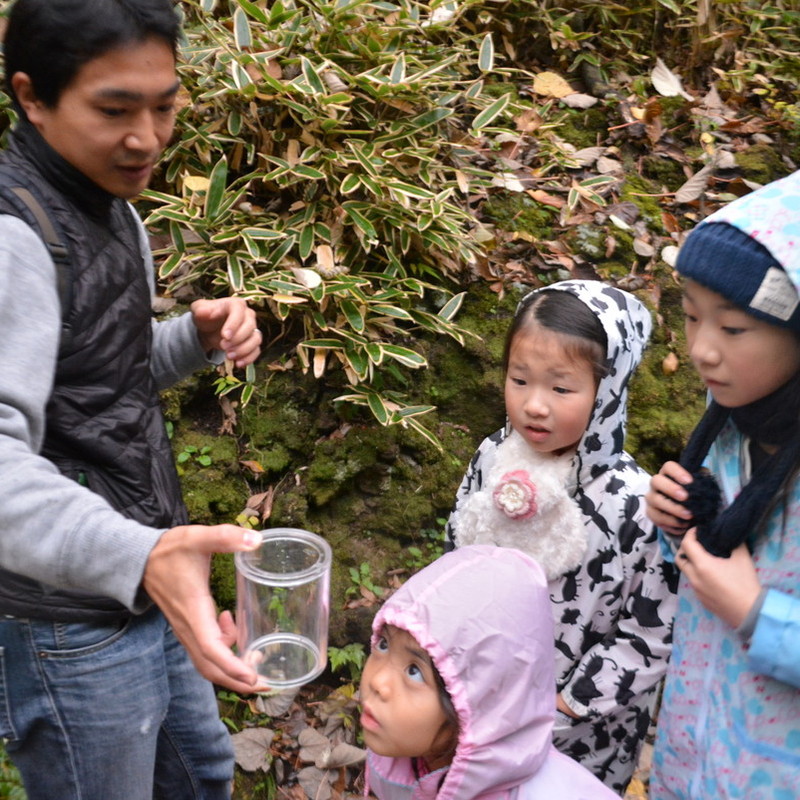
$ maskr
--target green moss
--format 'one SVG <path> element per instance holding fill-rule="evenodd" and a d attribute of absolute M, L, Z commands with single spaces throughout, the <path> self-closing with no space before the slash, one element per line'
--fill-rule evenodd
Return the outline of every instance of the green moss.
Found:
<path fill-rule="evenodd" d="M 660 192 L 660 186 L 639 175 L 628 171 L 620 193 L 620 200 L 632 202 L 639 208 L 641 216 L 655 229 L 660 230 L 662 226 L 662 209 L 657 196 Z"/>
<path fill-rule="evenodd" d="M 592 264 L 599 275 L 605 279 L 620 278 L 630 274 L 631 268 L 638 261 L 633 247 L 633 234 L 614 227 L 613 236 L 615 244 L 611 258 L 606 256 L 610 231 L 603 227 L 587 224 L 581 224 L 570 229 L 564 237 L 573 253 L 581 256 Z"/>
<path fill-rule="evenodd" d="M 230 436 L 213 436 L 195 431 L 178 428 L 172 441 L 184 497 L 191 522 L 199 524 L 215 524 L 221 521 L 232 522 L 245 506 L 248 495 L 248 489 L 244 481 L 238 462 L 239 458 L 237 441 Z M 196 456 L 202 451 L 212 462 L 207 466 L 201 463 Z M 187 451 L 187 447 L 194 448 L 193 452 Z M 182 454 L 189 456 L 185 461 Z"/>
<path fill-rule="evenodd" d="M 552 238 L 555 213 L 553 209 L 536 202 L 528 194 L 508 192 L 501 194 L 494 195 L 487 200 L 483 207 L 484 215 L 501 229 L 514 232 L 519 231 L 527 232 L 538 240 L 544 240 Z"/>
<path fill-rule="evenodd" d="M 686 177 L 679 163 L 673 159 L 660 157 L 654 154 L 643 156 L 642 161 L 642 174 L 646 178 L 669 191 L 676 191 L 686 181 Z"/>
<path fill-rule="evenodd" d="M 349 436 L 342 439 L 323 441 L 315 450 L 314 457 L 307 470 L 307 487 L 311 503 L 319 507 L 324 505 L 344 489 L 348 488 L 354 479 L 358 479 L 363 488 L 379 493 L 382 489 L 382 485 L 386 470 L 380 468 L 378 461 L 381 450 L 387 446 L 387 429 L 378 428 L 363 432 L 363 436 Z"/>
<path fill-rule="evenodd" d="M 243 421 L 250 447 L 254 452 L 275 451 L 278 444 L 291 453 L 301 451 L 308 445 L 308 437 L 313 425 L 308 406 L 303 407 L 297 401 L 296 394 L 301 379 L 297 376 L 278 375 L 273 376 L 256 398 Z M 309 399 L 313 399 L 316 394 L 312 392 Z M 265 455 L 261 455 L 266 461 L 270 459 Z"/>
<path fill-rule="evenodd" d="M 659 102 L 662 112 L 661 120 L 664 128 L 673 130 L 679 126 L 688 122 L 690 118 L 690 103 L 683 97 L 677 95 L 671 97 L 663 96 L 659 98 Z"/>
<path fill-rule="evenodd" d="M 756 144 L 743 151 L 737 153 L 735 157 L 737 165 L 742 172 L 744 178 L 761 184 L 765 184 L 782 177 L 786 175 L 788 171 L 779 153 L 773 146 L 765 144 Z"/>
<path fill-rule="evenodd" d="M 215 554 L 212 558 L 210 581 L 214 598 L 220 611 L 225 610 L 234 611 L 236 606 L 236 574 L 233 554 Z"/>
<path fill-rule="evenodd" d="M 602 227 L 586 224 L 581 224 L 571 229 L 566 237 L 571 249 L 575 253 L 583 256 L 587 259 L 594 262 L 601 260 L 605 257 L 607 242 L 607 233 Z"/>
<path fill-rule="evenodd" d="M 199 524 L 215 524 L 221 521 L 234 522 L 238 514 L 244 509 L 248 496 L 248 491 L 240 476 L 232 480 L 230 475 L 212 468 L 205 468 L 202 474 L 197 473 L 182 477 L 184 497 L 191 522 Z"/>
<path fill-rule="evenodd" d="M 281 474 L 289 467 L 291 460 L 290 452 L 286 447 L 279 443 L 275 447 L 260 451 L 258 454 L 258 462 L 264 469 L 267 474 Z"/>
<path fill-rule="evenodd" d="M 517 86 L 512 83 L 492 82 L 488 82 L 484 84 L 481 94 L 484 96 L 495 98 L 507 95 L 511 96 L 512 102 L 516 102 L 519 98 L 519 94 Z"/>
<path fill-rule="evenodd" d="M 621 279 L 630 275 L 631 271 L 632 262 L 624 262 L 617 259 L 610 259 L 602 262 L 596 266 L 596 270 L 599 276 L 605 280 L 613 281 L 615 279 Z"/>
<path fill-rule="evenodd" d="M 569 110 L 561 120 L 557 130 L 559 137 L 572 144 L 578 149 L 595 146 L 604 141 L 608 134 L 608 111 L 602 106 L 595 106 L 585 110 Z"/>
<path fill-rule="evenodd" d="M 628 435 L 627 446 L 642 466 L 650 472 L 656 472 L 666 460 L 676 460 L 705 407 L 705 389 L 686 354 L 681 297 L 678 287 L 672 286 L 662 291 L 659 309 L 663 324 L 656 326 L 643 361 L 631 382 L 628 421 Z M 678 358 L 678 369 L 665 374 L 664 363 L 668 356 Z"/>

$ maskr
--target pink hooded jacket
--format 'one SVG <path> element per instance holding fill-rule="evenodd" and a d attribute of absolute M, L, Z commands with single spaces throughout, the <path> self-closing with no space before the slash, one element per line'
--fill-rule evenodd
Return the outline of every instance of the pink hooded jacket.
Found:
<path fill-rule="evenodd" d="M 547 583 L 539 564 L 518 550 L 474 544 L 448 553 L 408 580 L 380 609 L 373 623 L 373 647 L 385 625 L 393 625 L 410 633 L 430 656 L 447 689 L 459 719 L 459 739 L 451 765 L 417 779 L 410 758 L 383 757 L 368 751 L 367 786 L 380 800 L 576 800 L 610 800 L 618 796 L 577 763 L 554 749 L 551 739 L 555 710 L 553 627 Z"/>

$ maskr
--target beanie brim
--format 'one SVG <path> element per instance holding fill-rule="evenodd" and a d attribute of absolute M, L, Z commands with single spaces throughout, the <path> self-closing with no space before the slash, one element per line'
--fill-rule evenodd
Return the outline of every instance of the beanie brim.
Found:
<path fill-rule="evenodd" d="M 738 228 L 725 222 L 700 223 L 687 238 L 679 252 L 676 267 L 680 274 L 717 293 L 747 313 L 772 324 L 791 329 L 800 335 L 800 299 L 796 288 L 780 264 L 764 246 Z"/>

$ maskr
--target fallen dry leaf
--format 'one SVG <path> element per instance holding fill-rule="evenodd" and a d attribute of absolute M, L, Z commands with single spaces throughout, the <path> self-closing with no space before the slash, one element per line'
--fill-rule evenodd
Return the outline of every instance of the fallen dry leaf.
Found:
<path fill-rule="evenodd" d="M 644 258 L 652 258 L 655 252 L 654 247 L 647 241 L 641 237 L 635 237 L 633 243 L 633 248 L 636 254 Z"/>
<path fill-rule="evenodd" d="M 559 98 L 563 98 L 571 94 L 575 94 L 574 90 L 566 80 L 556 73 L 547 71 L 536 74 L 534 78 L 532 89 L 534 93 L 548 97 Z"/>
<path fill-rule="evenodd" d="M 536 202 L 559 209 L 563 208 L 566 204 L 566 199 L 552 195 L 543 190 L 528 190 L 527 192 Z"/>
<path fill-rule="evenodd" d="M 310 766 L 304 768 L 299 771 L 297 776 L 299 784 L 303 789 L 307 797 L 311 800 L 330 800 L 332 792 L 331 789 L 330 773 L 326 770 L 321 770 L 314 766 Z"/>
<path fill-rule="evenodd" d="M 675 373 L 679 367 L 679 361 L 678 357 L 674 352 L 670 352 L 662 361 L 662 371 L 665 375 L 669 375 Z"/>
<path fill-rule="evenodd" d="M 690 203 L 702 196 L 706 189 L 714 169 L 714 163 L 705 166 L 682 185 L 675 194 L 675 202 L 680 203 Z"/>
<path fill-rule="evenodd" d="M 692 95 L 685 91 L 682 86 L 681 78 L 669 69 L 661 59 L 657 58 L 655 67 L 651 72 L 651 80 L 655 89 L 663 96 L 681 96 L 690 101 L 694 99 Z"/>
<path fill-rule="evenodd" d="M 721 126 L 721 130 L 731 133 L 735 133 L 741 135 L 750 135 L 762 132 L 770 123 L 761 118 L 753 117 L 749 117 L 742 120 L 729 120 Z"/>
<path fill-rule="evenodd" d="M 531 133 L 537 130 L 541 125 L 543 121 L 541 116 L 534 109 L 527 109 L 513 119 L 517 130 L 522 133 Z"/>
<path fill-rule="evenodd" d="M 243 460 L 239 463 L 248 469 L 255 475 L 259 475 L 265 472 L 264 468 L 259 462 L 252 460 Z"/>
<path fill-rule="evenodd" d="M 668 245 L 661 250 L 661 259 L 669 266 L 674 268 L 677 261 L 678 247 L 674 245 Z"/>
<path fill-rule="evenodd" d="M 327 759 L 331 750 L 331 741 L 312 727 L 306 727 L 297 738 L 301 748 L 297 757 L 302 761 L 308 763 L 313 763 L 319 765 L 319 762 Z"/>
<path fill-rule="evenodd" d="M 600 174 L 622 174 L 624 170 L 623 164 L 619 160 L 611 158 L 602 155 L 596 162 L 596 168 Z"/>
<path fill-rule="evenodd" d="M 495 175 L 491 181 L 491 185 L 497 187 L 502 188 L 508 191 L 519 192 L 525 192 L 526 188 L 514 172 L 503 172 Z"/>
<path fill-rule="evenodd" d="M 598 102 L 598 98 L 582 93 L 573 93 L 560 98 L 562 102 L 570 108 L 585 109 L 592 107 Z"/>
<path fill-rule="evenodd" d="M 267 728 L 248 728 L 230 736 L 234 749 L 235 761 L 245 771 L 252 772 L 259 769 L 268 770 L 272 762 L 271 747 L 275 735 L 273 731 Z"/>
<path fill-rule="evenodd" d="M 270 717 L 279 717 L 286 713 L 291 707 L 298 693 L 298 689 L 288 689 L 281 691 L 273 691 L 257 695 L 252 702 L 251 708 L 254 712 L 266 715 Z"/>
<path fill-rule="evenodd" d="M 662 223 L 666 231 L 670 233 L 678 233 L 681 229 L 677 218 L 671 213 L 666 211 L 662 211 Z"/>
<path fill-rule="evenodd" d="M 590 167 L 603 155 L 607 148 L 604 146 L 595 146 L 580 149 L 569 155 L 570 160 L 576 162 L 583 167 Z"/>

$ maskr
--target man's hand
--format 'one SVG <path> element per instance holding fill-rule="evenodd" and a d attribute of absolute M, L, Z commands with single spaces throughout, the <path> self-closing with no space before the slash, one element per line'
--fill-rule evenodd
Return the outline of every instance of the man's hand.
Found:
<path fill-rule="evenodd" d="M 241 693 L 252 693 L 261 680 L 255 671 L 234 655 L 230 649 L 236 638 L 236 628 L 230 612 L 224 612 L 218 617 L 209 586 L 211 555 L 216 552 L 233 552 L 254 550 L 261 544 L 261 536 L 257 533 L 231 525 L 208 526 L 188 525 L 173 528 L 165 532 L 150 554 L 143 577 L 143 587 L 165 615 L 177 637 L 185 647 L 199 672 L 211 681 Z"/>
<path fill-rule="evenodd" d="M 645 495 L 647 515 L 654 524 L 666 532 L 676 536 L 685 534 L 692 516 L 692 512 L 681 503 L 688 498 L 688 493 L 684 486 L 692 482 L 692 475 L 676 462 L 666 462 L 658 473 L 651 478 L 650 491 Z"/>
<path fill-rule="evenodd" d="M 746 546 L 742 544 L 732 552 L 730 558 L 722 558 L 711 555 L 697 539 L 696 532 L 693 527 L 684 537 L 674 562 L 687 577 L 702 604 L 711 612 L 726 622 L 734 629 L 740 626 L 761 593 L 761 588 L 753 560 Z"/>
<path fill-rule="evenodd" d="M 255 361 L 260 352 L 262 337 L 257 327 L 255 313 L 242 298 L 229 297 L 215 300 L 198 300 L 191 304 L 190 308 L 202 348 L 207 351 L 218 350 L 225 352 L 226 358 L 241 368 Z"/>

